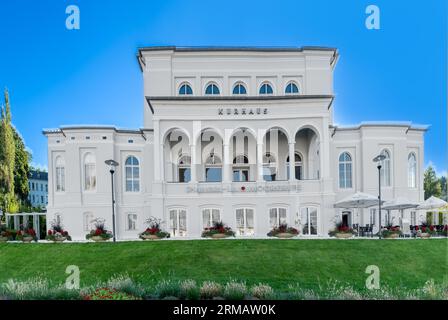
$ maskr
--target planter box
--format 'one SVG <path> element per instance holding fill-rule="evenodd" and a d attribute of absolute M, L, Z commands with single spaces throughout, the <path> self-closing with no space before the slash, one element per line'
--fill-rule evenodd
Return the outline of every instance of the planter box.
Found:
<path fill-rule="evenodd" d="M 101 237 L 102 236 L 92 236 L 90 239 L 96 242 L 104 242 L 109 240 L 109 239 Z"/>
<path fill-rule="evenodd" d="M 398 237 L 399 235 L 399 233 L 393 233 L 389 235 L 384 237 L 384 238 L 389 239 L 394 239 Z"/>
<path fill-rule="evenodd" d="M 353 234 L 351 233 L 337 233 L 335 234 L 336 238 L 343 239 L 352 238 L 353 236 Z"/>
<path fill-rule="evenodd" d="M 279 233 L 275 235 L 275 237 L 280 238 L 291 238 L 296 236 L 296 234 L 288 233 Z"/>
<path fill-rule="evenodd" d="M 421 238 L 430 238 L 431 236 L 431 234 L 429 233 L 420 233 L 417 235 Z"/>
<path fill-rule="evenodd" d="M 66 237 L 61 237 L 59 238 L 55 238 L 53 241 L 54 243 L 63 242 L 66 240 Z"/>
<path fill-rule="evenodd" d="M 152 240 L 161 239 L 156 235 L 141 235 L 140 237 L 144 240 Z"/>
<path fill-rule="evenodd" d="M 217 234 L 213 234 L 211 237 L 211 238 L 216 239 L 226 238 L 229 236 L 223 233 L 215 233 Z"/>
<path fill-rule="evenodd" d="M 0 236 L 0 242 L 7 242 L 8 241 L 8 237 L 6 237 Z"/>
<path fill-rule="evenodd" d="M 34 240 L 34 238 L 29 236 L 26 236 L 22 237 L 22 242 L 24 242 L 28 243 Z"/>

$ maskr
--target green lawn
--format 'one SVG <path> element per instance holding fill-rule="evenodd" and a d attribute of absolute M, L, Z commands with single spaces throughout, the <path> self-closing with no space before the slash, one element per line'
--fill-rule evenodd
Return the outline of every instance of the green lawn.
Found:
<path fill-rule="evenodd" d="M 171 241 L 103 243 L 43 244 L 0 244 L 0 283 L 12 278 L 23 280 L 38 276 L 44 276 L 54 283 L 64 283 L 66 277 L 65 270 L 67 265 L 78 265 L 81 271 L 81 286 L 89 285 L 117 274 L 126 273 L 138 282 L 150 285 L 161 279 L 193 279 L 199 282 L 210 280 L 225 282 L 232 278 L 252 284 L 261 282 L 270 284 L 274 289 L 285 290 L 289 284 L 300 283 L 302 287 L 315 288 L 328 280 L 337 280 L 351 285 L 356 288 L 363 288 L 366 280 L 365 268 L 369 265 L 378 265 L 381 273 L 381 283 L 396 287 L 418 288 L 431 278 L 438 282 L 447 281 L 448 267 L 448 238 L 423 240 L 238 240 Z"/>

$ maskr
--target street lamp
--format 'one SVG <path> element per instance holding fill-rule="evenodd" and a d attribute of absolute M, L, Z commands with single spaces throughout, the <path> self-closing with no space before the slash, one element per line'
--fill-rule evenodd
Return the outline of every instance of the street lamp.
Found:
<path fill-rule="evenodd" d="M 381 162 L 387 157 L 384 155 L 380 154 L 373 159 L 373 162 L 377 163 L 378 174 L 379 192 L 378 198 L 379 202 L 378 204 L 379 208 L 379 239 L 381 239 L 381 215 L 381 166 L 382 168 Z"/>
<path fill-rule="evenodd" d="M 112 218 L 113 238 L 113 242 L 116 242 L 115 221 L 115 208 L 114 189 L 114 180 L 113 176 L 115 172 L 115 167 L 116 167 L 120 164 L 114 160 L 110 159 L 111 160 L 106 160 L 105 162 L 110 168 L 111 178 L 111 182 L 112 202 Z"/>

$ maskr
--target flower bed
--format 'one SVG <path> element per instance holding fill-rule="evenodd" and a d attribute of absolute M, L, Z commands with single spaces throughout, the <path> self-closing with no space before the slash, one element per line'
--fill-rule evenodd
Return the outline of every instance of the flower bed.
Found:
<path fill-rule="evenodd" d="M 4 242 L 12 240 L 14 240 L 15 236 L 16 236 L 16 232 L 14 230 L 10 230 L 5 227 L 7 226 L 1 225 L 0 228 L 0 242 Z"/>
<path fill-rule="evenodd" d="M 170 234 L 168 232 L 162 231 L 161 225 L 164 223 L 159 219 L 154 217 L 150 217 L 145 223 L 149 226 L 146 230 L 139 234 L 139 237 L 144 240 L 152 240 L 165 238 L 169 238 Z"/>
<path fill-rule="evenodd" d="M 201 236 L 204 237 L 212 238 L 216 239 L 229 237 L 231 236 L 235 236 L 235 232 L 231 230 L 231 228 L 227 226 L 222 222 L 215 222 L 212 227 L 205 228 Z"/>
<path fill-rule="evenodd" d="M 420 227 L 416 226 L 415 229 L 417 232 L 417 236 L 421 238 L 429 238 L 437 234 L 437 232 L 434 226 L 423 223 Z"/>
<path fill-rule="evenodd" d="M 127 293 L 116 290 L 117 289 L 110 288 L 104 287 L 106 288 L 100 288 L 96 289 L 93 293 L 83 295 L 83 299 L 86 300 L 141 300 L 141 298 L 137 297 L 134 296 Z"/>
<path fill-rule="evenodd" d="M 103 219 L 98 219 L 100 218 L 93 220 L 95 228 L 95 229 L 91 230 L 89 234 L 86 235 L 86 239 L 96 241 L 94 242 L 99 242 L 106 241 L 112 238 L 113 238 L 113 234 L 105 228 L 105 220 Z"/>
<path fill-rule="evenodd" d="M 266 235 L 270 237 L 285 238 L 291 238 L 296 236 L 300 233 L 299 232 L 296 228 L 290 227 L 289 228 L 287 224 L 281 224 L 277 227 L 275 227 Z"/>
<path fill-rule="evenodd" d="M 399 237 L 402 233 L 399 226 L 390 226 L 392 225 L 385 227 L 381 232 L 382 237 L 388 239 L 393 239 Z"/>
<path fill-rule="evenodd" d="M 21 230 L 18 230 L 16 236 L 16 240 L 29 243 L 29 242 L 34 241 L 38 242 L 37 241 L 37 237 L 36 233 L 34 229 L 30 227 L 27 227 Z"/>
<path fill-rule="evenodd" d="M 46 240 L 55 242 L 62 242 L 67 240 L 70 241 L 72 240 L 70 235 L 69 235 L 68 231 L 64 230 L 62 225 L 57 221 L 54 220 L 51 224 L 51 228 L 47 233 Z"/>
<path fill-rule="evenodd" d="M 329 235 L 337 238 L 344 239 L 353 237 L 354 234 L 356 234 L 356 231 L 340 222 L 338 224 L 337 222 L 335 229 L 329 232 Z"/>

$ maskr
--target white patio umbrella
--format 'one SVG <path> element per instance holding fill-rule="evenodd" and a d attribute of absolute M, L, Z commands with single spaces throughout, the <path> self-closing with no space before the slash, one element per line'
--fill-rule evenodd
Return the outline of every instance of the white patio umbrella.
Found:
<path fill-rule="evenodd" d="M 403 210 L 418 207 L 418 203 L 411 201 L 404 197 L 398 197 L 394 199 L 389 201 L 386 201 L 383 206 L 383 209 L 388 210 L 400 210 L 400 215 L 402 221 L 403 218 Z"/>
<path fill-rule="evenodd" d="M 445 201 L 441 199 L 434 196 L 431 196 L 431 197 L 427 199 L 416 208 L 419 210 L 424 210 L 429 211 L 434 210 L 441 211 L 445 213 L 448 212 L 447 207 L 448 209 L 448 203 Z"/>
<path fill-rule="evenodd" d="M 356 193 L 349 196 L 341 200 L 336 202 L 334 206 L 336 208 L 357 208 L 358 210 L 358 217 L 359 215 L 359 209 L 364 208 L 372 207 L 373 206 L 378 205 L 379 201 L 377 197 L 369 194 L 360 192 L 356 192 Z M 358 235 L 359 233 L 359 220 L 358 222 Z M 384 203 L 383 199 L 381 203 Z"/>
<path fill-rule="evenodd" d="M 442 208 L 448 205 L 448 203 L 445 201 L 441 199 L 434 196 L 431 196 L 431 197 L 427 199 L 416 208 L 419 210 L 432 210 Z"/>

